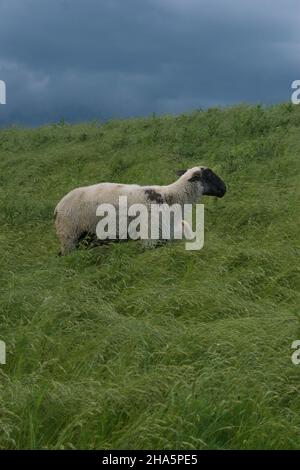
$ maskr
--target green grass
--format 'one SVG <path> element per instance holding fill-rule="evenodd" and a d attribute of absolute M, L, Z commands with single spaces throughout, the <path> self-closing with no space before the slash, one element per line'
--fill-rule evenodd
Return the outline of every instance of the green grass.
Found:
<path fill-rule="evenodd" d="M 76 125 L 61 124 L 34 129 L 3 128 L 0 132 L 0 254 L 1 258 L 0 337 L 7 344 L 7 365 L 0 365 L 0 448 L 179 449 L 300 449 L 300 368 L 291 363 L 291 342 L 300 338 L 299 309 L 299 251 L 300 107 L 283 104 L 267 108 L 242 105 L 224 109 L 216 108 L 173 117 L 169 116 Z M 185 251 L 183 242 L 176 242 L 151 250 L 145 250 L 139 241 L 79 250 L 63 258 L 57 256 L 59 248 L 52 221 L 53 209 L 60 198 L 74 187 L 112 180 L 127 183 L 166 184 L 175 180 L 175 170 L 202 164 L 210 166 L 227 182 L 228 191 L 224 199 L 204 198 L 206 223 L 204 250 L 191 252 Z"/>

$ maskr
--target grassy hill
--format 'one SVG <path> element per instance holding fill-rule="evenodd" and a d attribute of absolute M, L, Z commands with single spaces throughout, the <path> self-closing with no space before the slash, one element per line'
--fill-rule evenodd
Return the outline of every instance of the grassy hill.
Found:
<path fill-rule="evenodd" d="M 7 344 L 7 365 L 0 365 L 0 448 L 130 448 L 199 449 L 300 448 L 300 367 L 291 363 L 291 342 L 300 338 L 299 309 L 299 248 L 300 107 L 284 104 L 268 108 L 245 106 L 196 112 L 175 117 L 168 116 L 76 125 L 60 124 L 34 129 L 0 129 L 0 253 L 1 257 L 0 338 Z M 224 199 L 204 198 L 206 223 L 204 250 L 186 252 L 182 241 L 147 251 L 139 241 L 81 250 L 62 258 L 56 256 L 59 249 L 52 221 L 53 210 L 58 200 L 72 188 L 104 181 L 147 184 L 167 184 L 176 179 L 175 170 L 201 164 L 212 167 L 225 181 L 229 189 Z"/>

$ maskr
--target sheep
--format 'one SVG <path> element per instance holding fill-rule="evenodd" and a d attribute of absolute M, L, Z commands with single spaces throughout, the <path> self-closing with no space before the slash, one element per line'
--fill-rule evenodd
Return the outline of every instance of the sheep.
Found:
<path fill-rule="evenodd" d="M 174 183 L 164 186 L 142 186 L 135 184 L 101 183 L 74 189 L 64 196 L 57 205 L 54 212 L 56 230 L 61 246 L 61 255 L 65 255 L 76 248 L 81 238 L 86 234 L 95 235 L 98 218 L 96 214 L 98 205 L 106 203 L 111 204 L 118 210 L 119 196 L 127 196 L 128 207 L 136 203 L 141 203 L 148 207 L 152 204 L 166 204 L 170 206 L 178 203 L 181 207 L 185 204 L 192 204 L 200 200 L 203 195 L 223 197 L 226 191 L 225 183 L 210 169 L 203 166 L 177 171 L 178 178 Z"/>

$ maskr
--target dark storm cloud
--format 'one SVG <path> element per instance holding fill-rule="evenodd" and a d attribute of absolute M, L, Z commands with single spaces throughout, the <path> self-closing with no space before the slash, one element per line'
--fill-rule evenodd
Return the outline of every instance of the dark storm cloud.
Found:
<path fill-rule="evenodd" d="M 0 123 L 23 123 L 34 124 L 56 121 L 63 117 L 70 121 L 149 114 L 153 113 L 176 112 L 214 105 L 224 105 L 243 101 L 268 103 L 289 100 L 291 81 L 300 78 L 299 55 L 300 36 L 298 0 L 267 0 L 263 1 L 251 0 L 22 0 L 0 0 L 0 78 L 7 83 L 7 104 L 0 107 Z"/>

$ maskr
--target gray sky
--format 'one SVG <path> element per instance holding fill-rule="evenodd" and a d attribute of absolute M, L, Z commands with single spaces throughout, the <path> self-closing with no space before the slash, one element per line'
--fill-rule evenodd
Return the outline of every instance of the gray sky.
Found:
<path fill-rule="evenodd" d="M 0 125 L 15 123 L 34 125 L 58 121 L 62 118 L 69 122 L 146 115 L 153 113 L 178 113 L 202 107 L 247 102 L 273 103 L 290 100 L 292 80 L 300 79 L 300 0 L 0 0 L 0 79 L 7 83 L 7 105 L 0 105 Z"/>

